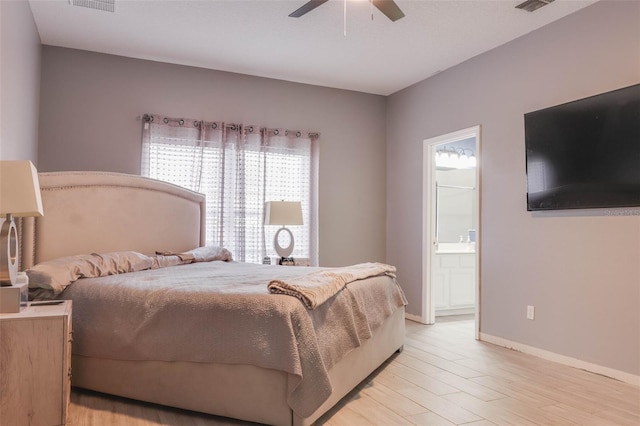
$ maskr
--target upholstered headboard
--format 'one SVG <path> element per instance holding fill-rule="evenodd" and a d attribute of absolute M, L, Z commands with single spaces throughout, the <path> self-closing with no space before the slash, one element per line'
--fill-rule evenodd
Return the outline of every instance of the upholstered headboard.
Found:
<path fill-rule="evenodd" d="M 156 251 L 170 251 L 181 252 L 205 245 L 205 196 L 165 182 L 133 175 L 103 172 L 55 172 L 39 174 L 44 216 L 36 218 L 23 218 L 19 237 L 21 241 L 21 270 L 26 269 L 40 262 L 70 255 L 131 250 L 153 255 Z"/>

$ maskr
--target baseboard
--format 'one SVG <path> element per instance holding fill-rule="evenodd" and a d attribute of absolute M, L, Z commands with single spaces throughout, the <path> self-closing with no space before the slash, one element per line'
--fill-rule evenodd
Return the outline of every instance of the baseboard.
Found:
<path fill-rule="evenodd" d="M 484 333 L 480 333 L 480 340 L 524 353 L 536 356 L 540 358 L 605 376 L 640 387 L 640 376 L 603 366 L 591 363 L 545 350 Z"/>
<path fill-rule="evenodd" d="M 405 318 L 409 320 L 423 324 L 426 324 L 423 320 L 421 316 L 405 313 Z"/>
<path fill-rule="evenodd" d="M 437 317 L 442 316 L 461 315 L 470 314 L 474 314 L 475 312 L 475 307 L 470 307 L 472 308 L 462 308 L 440 309 L 436 309 L 435 312 L 435 316 Z"/>

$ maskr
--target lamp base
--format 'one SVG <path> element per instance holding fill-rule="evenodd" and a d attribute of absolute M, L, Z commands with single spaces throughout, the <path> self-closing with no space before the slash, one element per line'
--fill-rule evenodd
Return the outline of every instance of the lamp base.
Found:
<path fill-rule="evenodd" d="M 294 246 L 294 238 L 292 233 L 287 227 L 281 227 L 276 233 L 274 237 L 274 247 L 277 254 L 282 258 L 288 258 L 292 254 Z M 290 242 L 289 246 L 282 248 L 279 243 L 279 237 L 282 230 L 288 233 L 290 238 Z"/>
<path fill-rule="evenodd" d="M 0 229 L 0 286 L 10 286 L 17 282 L 18 260 L 18 248 L 17 231 L 13 217 L 11 214 L 7 214 L 5 220 Z"/>

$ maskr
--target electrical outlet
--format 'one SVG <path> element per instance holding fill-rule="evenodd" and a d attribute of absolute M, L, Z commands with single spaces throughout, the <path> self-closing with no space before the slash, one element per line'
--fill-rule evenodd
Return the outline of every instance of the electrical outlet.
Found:
<path fill-rule="evenodd" d="M 527 313 L 526 315 L 528 320 L 534 320 L 535 316 L 535 307 L 530 305 L 528 306 L 527 307 Z"/>

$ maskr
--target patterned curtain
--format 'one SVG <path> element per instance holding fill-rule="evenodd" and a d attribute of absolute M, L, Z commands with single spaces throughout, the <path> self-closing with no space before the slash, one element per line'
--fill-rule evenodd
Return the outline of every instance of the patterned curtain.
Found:
<path fill-rule="evenodd" d="M 224 246 L 232 251 L 235 260 L 259 264 L 264 256 L 275 256 L 272 241 L 277 228 L 264 225 L 264 205 L 266 201 L 302 201 L 304 226 L 289 226 L 295 238 L 294 257 L 308 257 L 315 266 L 318 260 L 317 239 L 317 133 L 276 129 L 267 129 L 256 126 L 173 118 L 147 114 L 143 119 L 142 156 L 142 175 L 176 184 L 206 194 L 206 228 L 207 244 Z"/>

